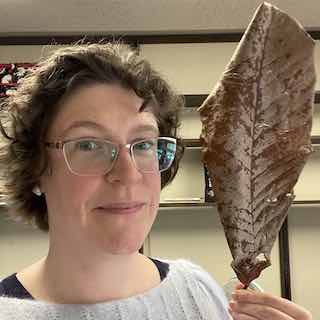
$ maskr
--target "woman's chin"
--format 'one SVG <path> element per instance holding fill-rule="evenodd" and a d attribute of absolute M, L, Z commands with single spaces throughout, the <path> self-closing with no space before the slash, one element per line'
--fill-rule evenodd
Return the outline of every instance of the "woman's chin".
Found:
<path fill-rule="evenodd" d="M 144 241 L 140 240 L 136 240 L 136 241 L 133 240 L 129 242 L 122 242 L 122 241 L 115 243 L 105 243 L 103 246 L 103 250 L 108 253 L 115 255 L 130 255 L 138 252 L 143 245 Z"/>

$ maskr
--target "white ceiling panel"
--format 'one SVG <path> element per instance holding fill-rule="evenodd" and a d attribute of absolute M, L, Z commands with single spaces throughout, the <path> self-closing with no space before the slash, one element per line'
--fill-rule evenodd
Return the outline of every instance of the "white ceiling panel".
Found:
<path fill-rule="evenodd" d="M 127 34 L 144 33 L 191 33 L 233 31 L 242 30 L 247 26 L 255 10 L 262 2 L 257 0 L 200 0 L 196 1 L 188 0 L 125 0 L 110 0 L 106 1 L 92 0 L 54 0 L 0 0 L 0 36 L 13 35 L 48 35 L 53 34 L 57 35 L 80 34 L 94 34 L 123 33 Z M 301 1 L 295 0 L 274 0 L 272 3 L 300 21 L 308 29 L 320 29 L 320 0 Z"/>

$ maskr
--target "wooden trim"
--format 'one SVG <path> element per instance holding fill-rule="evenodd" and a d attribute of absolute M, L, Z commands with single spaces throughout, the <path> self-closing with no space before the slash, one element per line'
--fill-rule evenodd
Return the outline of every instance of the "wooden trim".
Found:
<path fill-rule="evenodd" d="M 185 107 L 190 108 L 196 108 L 200 107 L 200 106 L 207 97 L 207 95 L 184 95 L 185 101 Z"/>
<path fill-rule="evenodd" d="M 320 199 L 318 200 L 297 200 L 293 201 L 293 205 L 320 205 Z"/>
<path fill-rule="evenodd" d="M 230 32 L 228 33 L 196 34 L 169 34 L 149 35 L 145 34 L 137 35 L 112 35 L 108 34 L 104 35 L 75 35 L 63 36 L 59 35 L 43 36 L 0 36 L 0 45 L 37 45 L 60 44 L 69 44 L 77 42 L 85 38 L 86 42 L 96 43 L 106 39 L 107 41 L 120 39 L 126 43 L 147 44 L 177 43 L 200 43 L 223 42 L 239 42 L 242 36 L 243 32 Z"/>
<path fill-rule="evenodd" d="M 208 43 L 219 42 L 217 43 L 226 42 L 239 42 L 243 35 L 244 30 L 241 31 L 220 32 L 206 33 L 180 33 L 172 34 L 143 34 L 129 35 L 124 33 L 120 34 L 105 34 L 87 35 L 83 34 L 67 35 L 58 35 L 32 36 L 28 35 L 6 36 L 0 36 L 0 45 L 37 45 L 60 44 L 70 44 L 81 40 L 84 38 L 88 41 L 94 43 L 104 40 L 110 41 L 116 39 L 122 39 L 125 43 L 144 44 L 179 43 Z M 320 40 L 320 30 L 306 30 L 314 40 Z"/>
<path fill-rule="evenodd" d="M 77 35 L 63 36 L 59 35 L 45 36 L 0 36 L 0 45 L 57 45 L 72 44 L 83 41 L 85 43 L 89 42 L 92 43 L 97 43 L 102 41 L 106 41 L 121 40 L 126 43 L 135 44 L 133 45 L 137 46 L 137 42 L 134 38 L 125 36 L 117 35 L 103 35 L 89 36 L 84 34 L 82 35 Z"/>
<path fill-rule="evenodd" d="M 171 34 L 149 35 L 143 35 L 139 36 L 137 40 L 139 44 L 143 45 L 144 44 L 154 44 L 171 43 L 171 44 L 178 43 L 211 43 L 234 42 L 238 42 L 242 39 L 243 32 L 228 32 L 224 33 L 214 33 L 192 34 Z"/>
<path fill-rule="evenodd" d="M 289 300 L 292 300 L 291 289 L 290 263 L 289 243 L 288 232 L 288 219 L 287 216 L 280 230 L 279 235 L 279 251 L 280 267 L 281 289 L 281 296 Z"/>
<path fill-rule="evenodd" d="M 185 147 L 188 148 L 201 148 L 201 146 L 200 139 L 184 139 L 182 140 L 183 142 Z"/>
<path fill-rule="evenodd" d="M 312 136 L 311 139 L 312 144 L 317 145 L 319 145 L 320 143 L 320 136 Z"/>
<path fill-rule="evenodd" d="M 315 30 L 311 30 L 307 31 L 311 37 L 315 40 L 319 40 L 320 38 L 320 30 L 313 29 Z"/>

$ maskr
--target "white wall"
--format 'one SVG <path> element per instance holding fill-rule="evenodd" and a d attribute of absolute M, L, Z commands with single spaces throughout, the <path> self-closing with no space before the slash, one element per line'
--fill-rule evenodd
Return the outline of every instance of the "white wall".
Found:
<path fill-rule="evenodd" d="M 163 73 L 176 89 L 183 94 L 206 94 L 210 93 L 216 83 L 220 78 L 238 43 L 194 43 L 192 44 L 153 44 L 141 46 L 141 55 L 149 59 L 158 70 Z M 320 41 L 316 41 L 315 54 L 316 72 L 320 76 Z M 316 90 L 320 90 L 320 77 L 317 78 Z"/>

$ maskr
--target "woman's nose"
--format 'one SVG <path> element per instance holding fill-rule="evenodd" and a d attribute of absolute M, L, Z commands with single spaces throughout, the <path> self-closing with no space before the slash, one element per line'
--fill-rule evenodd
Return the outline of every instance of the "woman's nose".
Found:
<path fill-rule="evenodd" d="M 120 148 L 119 152 L 111 170 L 106 174 L 106 178 L 111 182 L 120 182 L 123 184 L 137 183 L 142 177 L 142 173 L 138 169 L 135 164 L 133 159 L 131 156 L 130 151 L 126 148 Z"/>

